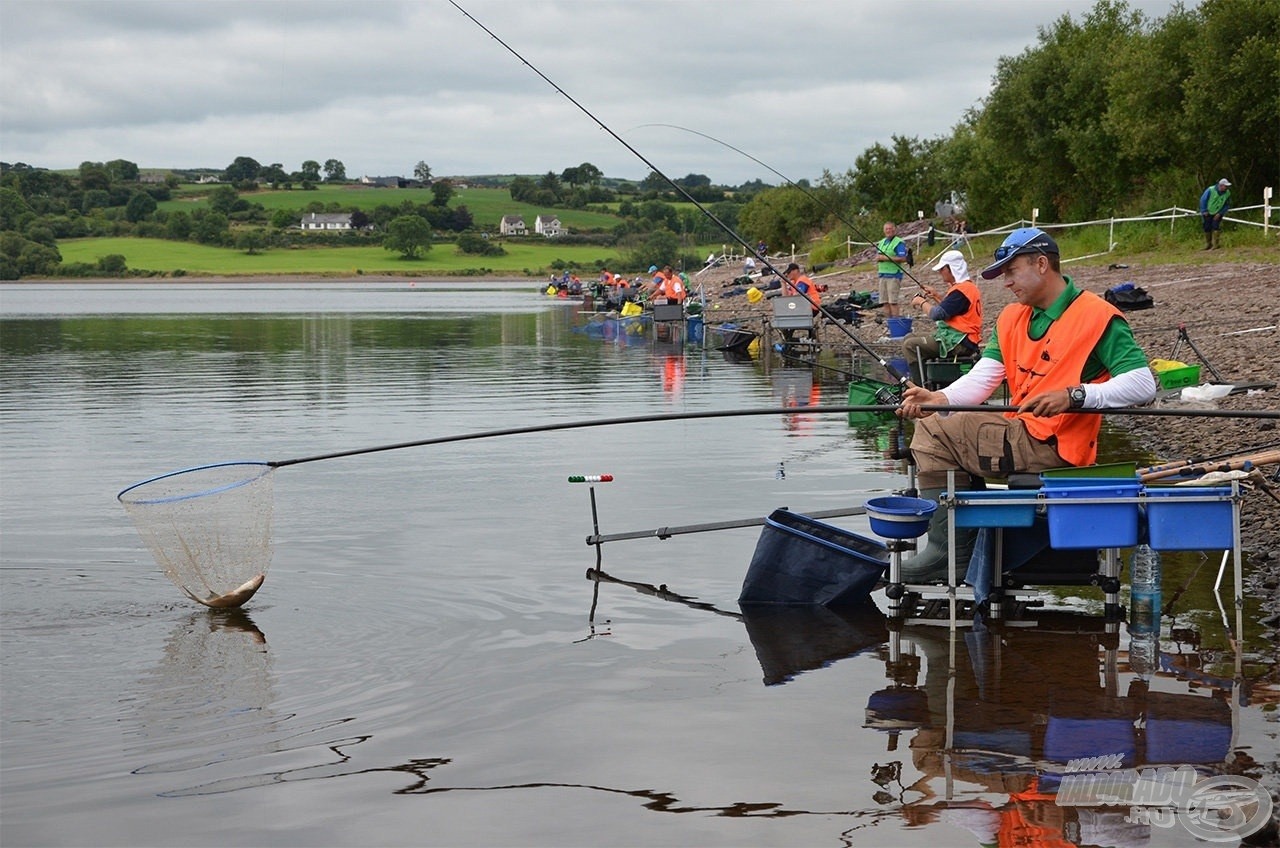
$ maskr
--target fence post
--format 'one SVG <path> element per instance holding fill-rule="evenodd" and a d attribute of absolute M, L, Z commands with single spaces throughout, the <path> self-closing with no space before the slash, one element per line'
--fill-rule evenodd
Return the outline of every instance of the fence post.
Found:
<path fill-rule="evenodd" d="M 1273 188 L 1269 186 L 1264 188 L 1263 193 L 1264 204 L 1263 205 L 1263 217 L 1264 239 L 1268 235 L 1271 210 L 1270 202 L 1273 192 Z"/>

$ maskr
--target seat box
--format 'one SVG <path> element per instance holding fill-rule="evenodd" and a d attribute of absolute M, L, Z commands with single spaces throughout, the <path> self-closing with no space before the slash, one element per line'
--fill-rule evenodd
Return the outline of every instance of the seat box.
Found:
<path fill-rule="evenodd" d="M 671 304 L 656 304 L 653 308 L 653 321 L 660 323 L 674 322 L 683 320 L 684 316 L 683 305 L 676 303 Z"/>
<path fill-rule="evenodd" d="M 773 302 L 773 313 L 772 326 L 776 329 L 810 329 L 813 325 L 813 311 L 812 306 L 806 298 L 802 296 L 776 298 Z"/>

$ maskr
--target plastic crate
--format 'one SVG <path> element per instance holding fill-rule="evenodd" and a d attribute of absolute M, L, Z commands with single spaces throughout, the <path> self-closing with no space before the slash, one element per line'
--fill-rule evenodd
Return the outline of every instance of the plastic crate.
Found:
<path fill-rule="evenodd" d="M 1095 485 L 1045 486 L 1042 491 L 1048 502 L 1047 507 L 1050 543 L 1054 549 L 1097 549 L 1131 547 L 1138 543 L 1139 513 L 1137 497 L 1143 487 L 1136 480 L 1098 485 L 1103 480 L 1094 480 Z M 1133 503 L 1079 503 L 1079 501 L 1102 498 L 1133 498 Z"/>
<path fill-rule="evenodd" d="M 1037 504 L 1033 503 L 1021 504 L 1002 503 L 1011 500 L 1027 500 L 1035 498 L 1034 490 L 987 490 L 959 492 L 956 496 L 955 525 L 961 528 L 990 527 L 994 528 L 1017 527 L 1028 527 L 1033 526 Z"/>
<path fill-rule="evenodd" d="M 1227 550 L 1233 547 L 1233 508 L 1230 499 L 1218 501 L 1188 501 L 1192 497 L 1230 495 L 1230 489 L 1219 487 L 1160 487 L 1146 489 L 1146 515 L 1150 547 L 1157 550 Z"/>

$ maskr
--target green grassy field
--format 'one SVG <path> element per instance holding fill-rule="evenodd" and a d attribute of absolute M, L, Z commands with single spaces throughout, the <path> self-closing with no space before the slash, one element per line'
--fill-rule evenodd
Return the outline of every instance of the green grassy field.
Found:
<path fill-rule="evenodd" d="M 407 201 L 414 204 L 428 204 L 434 199 L 430 189 L 398 189 L 345 186 L 322 186 L 314 190 L 262 191 L 245 193 L 240 196 L 251 204 L 259 204 L 269 211 L 280 209 L 304 210 L 311 203 L 336 204 L 344 210 L 357 209 L 368 211 L 383 205 L 397 206 Z M 524 216 L 527 227 L 532 231 L 536 215 L 554 213 L 570 231 L 595 229 L 610 230 L 620 222 L 616 216 L 583 210 L 550 209 L 513 201 L 506 189 L 468 188 L 456 190 L 449 203 L 451 209 L 464 204 L 471 213 L 477 225 L 496 231 L 502 215 L 517 214 Z M 158 208 L 165 211 L 190 210 L 206 204 L 208 191 L 187 194 L 183 192 L 181 197 L 159 203 Z"/>
<path fill-rule="evenodd" d="M 64 263 L 96 263 L 100 257 L 112 254 L 124 255 L 128 269 L 169 273 L 179 269 L 189 275 L 276 275 L 297 273 L 324 276 L 371 274 L 419 275 L 475 273 L 478 268 L 495 275 L 530 276 L 540 277 L 550 272 L 551 263 L 557 260 L 582 268 L 594 268 L 597 262 L 616 263 L 619 253 L 607 247 L 547 244 L 505 244 L 507 256 L 481 257 L 460 254 L 452 244 L 436 245 L 426 257 L 411 261 L 402 260 L 397 253 L 377 247 L 273 249 L 251 256 L 239 250 L 157 239 L 133 238 L 93 238 L 60 241 L 59 246 Z"/>

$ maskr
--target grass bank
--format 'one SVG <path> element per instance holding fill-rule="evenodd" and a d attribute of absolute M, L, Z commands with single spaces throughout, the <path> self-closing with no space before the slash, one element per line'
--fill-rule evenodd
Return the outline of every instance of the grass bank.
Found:
<path fill-rule="evenodd" d="M 96 263 L 101 257 L 113 254 L 123 255 L 130 270 L 169 274 L 228 276 L 276 275 L 301 273 L 328 276 L 372 274 L 401 275 L 460 275 L 477 274 L 539 277 L 548 274 L 555 263 L 584 268 L 596 268 L 597 262 L 616 264 L 619 255 L 616 250 L 590 245 L 564 245 L 552 243 L 504 244 L 507 256 L 480 257 L 459 253 L 453 244 L 437 245 L 423 258 L 407 261 L 379 246 L 271 249 L 251 256 L 240 250 L 165 240 L 123 237 L 63 240 L 58 244 L 64 263 Z"/>

